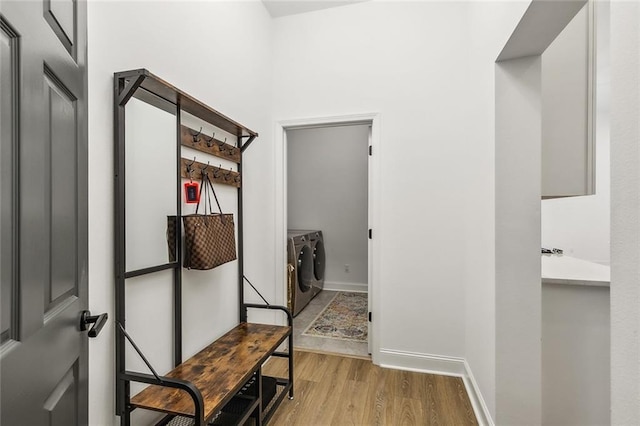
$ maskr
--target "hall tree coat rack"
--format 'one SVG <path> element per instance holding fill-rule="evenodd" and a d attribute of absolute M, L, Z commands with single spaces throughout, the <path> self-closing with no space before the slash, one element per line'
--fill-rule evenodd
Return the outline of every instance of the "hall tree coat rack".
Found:
<path fill-rule="evenodd" d="M 169 425 L 244 424 L 248 418 L 253 418 L 256 425 L 267 423 L 287 393 L 293 399 L 293 360 L 292 315 L 286 307 L 244 302 L 242 166 L 242 155 L 259 134 L 227 117 L 144 69 L 114 73 L 115 197 L 116 346 L 116 414 L 120 416 L 122 425 L 130 425 L 132 410 L 145 409 L 166 413 L 158 425 Z M 237 187 L 237 207 L 239 324 L 186 361 L 182 358 L 182 226 L 176 226 L 175 261 L 130 271 L 126 270 L 126 240 L 125 107 L 132 97 L 176 115 L 175 171 L 176 179 L 176 218 L 180 222 L 182 203 L 182 178 L 199 179 L 204 168 L 214 182 Z M 173 340 L 173 358 L 175 368 L 165 375 L 159 375 L 130 335 L 126 332 L 126 291 L 127 279 L 155 274 L 167 270 L 173 271 L 173 335 L 166 338 Z M 181 146 L 186 146 L 237 163 L 237 171 L 181 158 Z M 236 145 L 180 124 L 183 111 L 229 134 L 236 136 Z M 287 314 L 288 326 L 247 323 L 248 308 L 280 310 Z M 288 358 L 289 368 L 288 378 L 271 378 L 262 376 L 261 366 L 271 356 Z M 134 372 L 126 369 L 125 347 L 128 342 L 153 374 Z M 273 383 L 278 392 L 267 401 L 262 392 L 266 383 Z M 132 397 L 130 393 L 131 382 L 149 384 L 144 390 Z M 276 351 L 288 339 L 288 352 Z"/>

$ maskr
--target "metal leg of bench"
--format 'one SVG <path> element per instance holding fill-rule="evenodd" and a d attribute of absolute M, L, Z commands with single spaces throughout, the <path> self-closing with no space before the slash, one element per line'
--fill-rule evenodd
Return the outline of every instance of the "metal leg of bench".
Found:
<path fill-rule="evenodd" d="M 288 357 L 289 364 L 289 381 L 290 385 L 289 394 L 289 399 L 292 400 L 294 399 L 294 360 L 293 337 L 293 333 L 288 337 L 289 343 L 289 359 Z"/>

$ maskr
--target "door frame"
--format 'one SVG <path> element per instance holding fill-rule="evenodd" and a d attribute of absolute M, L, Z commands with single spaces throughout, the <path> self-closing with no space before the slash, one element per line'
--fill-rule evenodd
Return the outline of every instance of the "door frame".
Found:
<path fill-rule="evenodd" d="M 287 298 L 286 263 L 287 217 L 287 204 L 288 200 L 287 189 L 287 130 L 292 130 L 367 124 L 371 126 L 369 142 L 374 154 L 369 157 L 368 178 L 368 227 L 373 230 L 373 238 L 368 240 L 368 296 L 369 310 L 374 320 L 369 325 L 368 346 L 374 364 L 379 364 L 381 311 L 379 307 L 379 296 L 381 292 L 380 274 L 380 243 L 382 235 L 380 224 L 380 166 L 381 150 L 380 137 L 381 117 L 379 113 L 364 113 L 360 114 L 280 120 L 275 123 L 274 149 L 275 215 L 275 235 L 274 242 L 275 264 L 282 267 L 275 267 L 275 282 L 280 283 L 282 291 L 278 291 L 278 284 L 276 284 L 276 297 L 279 304 L 285 305 Z"/>

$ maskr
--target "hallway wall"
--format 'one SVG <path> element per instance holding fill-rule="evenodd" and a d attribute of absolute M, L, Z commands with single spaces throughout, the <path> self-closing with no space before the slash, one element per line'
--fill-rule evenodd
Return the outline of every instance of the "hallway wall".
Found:
<path fill-rule="evenodd" d="M 375 242 L 381 247 L 381 263 L 377 266 L 381 284 L 380 311 L 373 314 L 381 321 L 380 345 L 383 361 L 391 365 L 434 366 L 434 354 L 447 358 L 437 368 L 456 370 L 466 356 L 490 408 L 493 404 L 495 359 L 493 345 L 495 333 L 493 247 L 493 62 L 529 2 L 492 3 L 400 2 L 366 2 L 360 4 L 275 20 L 274 114 L 277 120 L 369 113 L 381 113 L 381 146 L 375 148 L 381 159 L 380 226 Z"/>
<path fill-rule="evenodd" d="M 261 134 L 246 153 L 246 165 L 243 180 L 245 184 L 246 233 L 250 239 L 245 251 L 245 272 L 266 297 L 273 299 L 276 290 L 268 277 L 273 276 L 273 227 L 263 225 L 273 223 L 272 195 L 271 80 L 272 21 L 261 2 L 208 2 L 90 1 L 88 5 L 89 36 L 89 305 L 92 311 L 109 313 L 109 321 L 98 339 L 89 339 L 89 423 L 93 426 L 116 425 L 114 401 L 114 338 L 113 183 L 113 72 L 144 68 Z M 183 297 L 186 306 L 183 322 L 184 355 L 189 356 L 229 329 L 238 319 L 237 269 L 229 264 L 212 271 L 189 271 L 183 275 Z M 157 282 L 128 279 L 129 302 L 127 328 L 134 330 L 144 352 L 160 358 L 160 373 L 170 367 L 170 333 L 171 289 L 160 273 Z M 155 318 L 158 328 L 148 329 L 149 318 Z M 247 292 L 247 300 L 258 302 L 258 297 Z M 138 422 L 149 421 L 142 419 L 135 413 Z"/>
<path fill-rule="evenodd" d="M 461 228 L 465 215 L 467 134 L 461 121 L 466 119 L 465 99 L 469 93 L 465 80 L 468 49 L 465 29 L 466 5 L 461 3 L 366 2 L 357 4 L 274 20 L 274 116 L 278 120 L 366 113 L 381 113 L 381 143 L 374 154 L 382 158 L 380 198 L 380 228 L 375 237 L 380 249 L 381 264 L 377 266 L 382 289 L 375 296 L 380 302 L 381 312 L 374 313 L 381 327 L 380 346 L 384 363 L 391 364 L 434 354 L 460 357 L 464 356 L 464 273 L 459 252 L 466 236 Z"/>
<path fill-rule="evenodd" d="M 640 120 L 640 72 L 640 3 L 614 0 L 611 4 L 611 181 L 612 185 L 611 202 L 611 337 L 611 422 L 615 425 L 640 424 L 640 285 L 640 262 L 640 220 Z"/>
<path fill-rule="evenodd" d="M 468 82 L 473 88 L 474 96 L 467 98 L 468 116 L 472 124 L 467 124 L 469 144 L 467 148 L 468 157 L 475 160 L 467 164 L 467 180 L 470 185 L 466 200 L 466 208 L 470 213 L 465 218 L 465 233 L 470 236 L 465 241 L 464 249 L 465 281 L 465 358 L 489 413 L 495 419 L 496 409 L 496 310 L 495 205 L 495 137 L 496 106 L 495 101 L 495 61 L 512 32 L 528 6 L 528 1 L 507 2 L 474 2 L 469 5 L 468 15 L 469 23 L 467 27 L 470 50 L 470 62 L 467 75 Z"/>

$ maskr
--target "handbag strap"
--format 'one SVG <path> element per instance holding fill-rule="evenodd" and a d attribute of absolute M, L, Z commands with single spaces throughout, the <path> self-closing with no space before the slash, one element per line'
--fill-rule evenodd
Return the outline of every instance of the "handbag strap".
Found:
<path fill-rule="evenodd" d="M 222 210 L 215 191 L 213 184 L 207 175 L 207 183 L 212 192 L 217 205 L 219 211 L 222 216 Z M 210 209 L 212 209 L 211 202 L 211 200 L 209 200 L 210 204 Z"/>
<path fill-rule="evenodd" d="M 224 214 L 223 213 L 218 199 L 213 184 L 207 174 L 206 179 L 206 183 L 213 194 L 216 203 L 219 211 L 222 224 L 226 224 L 226 219 Z M 209 203 L 210 213 L 213 214 L 211 199 L 209 197 Z M 205 183 L 204 181 L 203 179 L 203 183 Z M 208 190 L 207 193 L 208 195 Z"/>
<path fill-rule="evenodd" d="M 200 190 L 198 198 L 198 202 L 196 208 L 195 214 L 198 214 L 200 203 L 200 202 L 203 198 L 202 199 L 203 193 L 203 191 L 206 185 L 204 181 L 208 180 L 208 175 L 205 170 L 204 172 L 203 170 L 202 177 L 202 183 L 200 187 Z M 204 208 L 205 214 L 206 216 L 206 200 L 204 204 Z M 205 192 L 205 196 L 206 198 L 206 194 Z"/>
<path fill-rule="evenodd" d="M 223 213 L 212 182 L 207 172 L 203 170 L 202 177 L 202 184 L 200 189 L 200 193 L 198 203 L 196 207 L 196 214 L 198 214 L 199 206 L 203 196 L 203 190 L 204 192 L 204 214 L 207 215 L 207 202 L 209 205 L 209 214 L 213 214 L 212 204 L 211 199 L 209 194 L 209 188 L 213 194 L 216 203 L 222 219 L 223 224 L 225 222 L 225 218 Z M 205 189 L 206 186 L 208 189 Z"/>
<path fill-rule="evenodd" d="M 207 184 L 213 191 L 213 186 L 209 177 L 209 172 L 208 174 L 206 170 L 202 170 L 202 182 L 200 185 L 200 194 L 198 197 L 198 204 L 196 204 L 196 213 L 197 215 L 200 208 L 200 202 L 201 200 L 203 205 L 204 211 L 204 215 L 207 216 L 207 202 L 209 205 L 209 214 L 213 214 L 213 208 L 211 205 L 211 197 L 207 188 Z M 219 200 L 216 196 L 216 204 Z M 220 204 L 218 203 L 218 208 L 220 208 Z M 213 194 L 215 197 L 215 190 Z M 204 190 L 204 196 L 203 192 Z"/>

